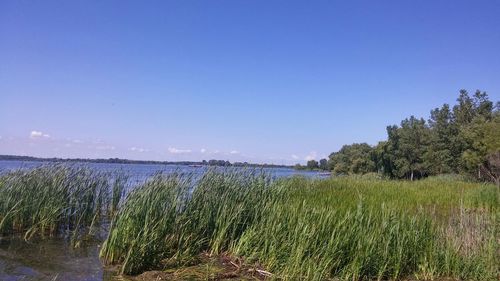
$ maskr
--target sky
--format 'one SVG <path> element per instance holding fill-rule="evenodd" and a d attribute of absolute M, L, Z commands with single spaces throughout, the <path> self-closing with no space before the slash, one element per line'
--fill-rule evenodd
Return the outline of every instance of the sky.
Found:
<path fill-rule="evenodd" d="M 460 89 L 487 91 L 492 101 L 500 101 L 500 1 L 276 1 L 272 0 L 182 1 L 40 1 L 0 0 L 0 154 L 25 155 L 43 157 L 124 158 L 142 160 L 186 160 L 219 159 L 260 163 L 293 164 L 326 157 L 346 143 L 365 142 L 373 145 L 386 138 L 386 127 L 412 115 L 427 118 L 431 109 L 456 100 Z"/>

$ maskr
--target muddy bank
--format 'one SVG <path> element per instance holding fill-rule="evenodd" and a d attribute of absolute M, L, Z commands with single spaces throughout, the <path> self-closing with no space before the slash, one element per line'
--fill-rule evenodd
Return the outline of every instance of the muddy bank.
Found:
<path fill-rule="evenodd" d="M 202 280 L 229 280 L 233 281 L 254 280 L 265 280 L 272 275 L 259 267 L 248 265 L 236 258 L 232 258 L 226 255 L 212 257 L 207 254 L 201 254 L 198 259 L 199 263 L 193 265 L 176 268 L 172 268 L 162 271 L 147 271 L 137 276 L 130 276 L 122 277 L 126 280 L 135 281 L 172 280 L 176 281 L 187 280 L 191 280 L 195 281 Z"/>

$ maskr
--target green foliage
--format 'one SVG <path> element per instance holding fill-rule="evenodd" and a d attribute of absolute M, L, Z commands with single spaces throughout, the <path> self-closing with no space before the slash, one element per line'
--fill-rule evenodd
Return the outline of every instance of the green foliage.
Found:
<path fill-rule="evenodd" d="M 492 116 L 490 121 L 487 121 L 485 116 L 476 118 L 461 131 L 463 139 L 468 143 L 468 147 L 463 151 L 461 159 L 462 167 L 465 171 L 471 174 L 476 173 L 478 178 L 484 178 L 492 180 L 499 184 L 500 184 L 500 112 L 495 112 Z"/>
<path fill-rule="evenodd" d="M 365 143 L 358 144 L 357 143 L 350 145 L 345 145 L 337 152 L 331 154 L 329 158 L 329 164 L 332 171 L 336 174 L 362 174 L 370 172 L 374 172 L 376 168 L 372 153 L 372 147 Z"/>
<path fill-rule="evenodd" d="M 437 108 L 431 111 L 431 117 L 429 120 L 430 131 L 429 142 L 426 153 L 424 155 L 424 160 L 429 173 L 433 174 L 458 173 L 458 161 L 455 160 L 460 158 L 462 144 L 459 136 L 459 127 L 453 119 L 453 114 L 448 104 L 444 104 L 441 108 Z"/>
<path fill-rule="evenodd" d="M 486 150 L 488 154 L 492 153 L 497 152 L 500 147 L 500 112 L 496 112 L 495 117 L 489 122 L 484 122 L 481 127 L 482 133 L 482 140 Z"/>
<path fill-rule="evenodd" d="M 329 166 L 328 161 L 327 159 L 321 159 L 319 162 L 319 168 L 322 170 L 329 170 Z"/>
<path fill-rule="evenodd" d="M 394 161 L 391 166 L 394 167 L 393 172 L 393 176 L 400 178 L 405 178 L 413 180 L 416 172 L 420 178 L 426 174 L 424 162 L 424 155 L 426 151 L 429 140 L 429 129 L 423 119 L 418 119 L 413 116 L 402 121 L 400 127 L 394 126 L 388 127 L 388 141 L 389 153 L 394 154 Z"/>
<path fill-rule="evenodd" d="M 319 164 L 318 161 L 314 160 L 309 160 L 307 163 L 307 168 L 310 169 L 317 169 L 319 168 Z"/>

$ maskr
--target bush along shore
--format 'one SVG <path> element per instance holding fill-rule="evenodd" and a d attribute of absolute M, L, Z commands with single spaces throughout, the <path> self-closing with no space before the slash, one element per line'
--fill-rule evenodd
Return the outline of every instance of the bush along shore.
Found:
<path fill-rule="evenodd" d="M 259 269 L 259 276 L 276 280 L 426 280 L 445 278 L 456 280 L 498 280 L 500 259 L 499 234 L 500 211 L 499 190 L 492 184 L 473 183 L 447 178 L 430 178 L 414 182 L 356 178 L 336 178 L 317 180 L 298 178 L 276 179 L 253 169 L 224 169 L 210 170 L 202 175 L 176 174 L 158 174 L 136 187 L 123 198 L 125 182 L 121 177 L 110 176 L 77 166 L 52 165 L 34 169 L 6 173 L 0 177 L 0 232 L 4 235 L 22 233 L 26 239 L 64 234 L 77 241 L 107 220 L 109 231 L 101 249 L 101 259 L 106 265 L 119 265 L 121 273 L 129 275 L 139 274 L 145 271 L 192 267 L 202 262 L 203 257 L 230 257 Z"/>

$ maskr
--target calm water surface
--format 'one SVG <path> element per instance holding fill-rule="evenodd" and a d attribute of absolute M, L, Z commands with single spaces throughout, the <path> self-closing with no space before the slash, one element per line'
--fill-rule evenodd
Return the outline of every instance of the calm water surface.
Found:
<path fill-rule="evenodd" d="M 175 172 L 196 173 L 203 173 L 208 167 L 195 167 L 184 165 L 171 165 L 149 164 L 120 164 L 98 163 L 82 163 L 82 165 L 106 172 L 120 172 L 124 173 L 134 180 L 140 182 L 144 180 L 158 172 L 171 173 Z M 326 174 L 315 171 L 301 171 L 290 168 L 262 168 L 263 171 L 275 177 L 287 177 L 295 175 L 299 175 L 307 177 L 324 177 Z M 30 161 L 10 161 L 0 160 L 0 173 L 11 170 L 32 168 L 46 164 L 48 162 Z M 235 168 L 238 169 L 246 169 L 244 168 Z M 71 165 L 75 163 L 67 163 Z"/>
<path fill-rule="evenodd" d="M 51 239 L 29 243 L 20 238 L 0 238 L 0 281 L 66 281 L 108 281 L 113 280 L 113 271 L 104 269 L 98 257 L 100 243 L 96 241 L 84 243 L 80 248 L 73 249 L 65 239 Z M 129 176 L 130 184 L 134 185 L 142 182 L 157 172 L 169 173 L 176 172 L 197 173 L 202 174 L 207 167 L 194 167 L 179 165 L 133 164 L 84 163 L 84 165 L 105 172 L 120 172 Z M 289 168 L 263 168 L 265 172 L 277 177 L 286 177 L 297 175 L 315 178 L 325 177 L 325 175 L 317 172 L 305 171 L 299 171 Z M 45 164 L 44 162 L 21 161 L 6 161 L 0 160 L 0 173 L 18 169 L 29 169 Z"/>
<path fill-rule="evenodd" d="M 67 240 L 63 239 L 50 239 L 31 242 L 26 242 L 21 238 L 11 238 L 0 240 L 0 280 L 4 281 L 37 280 L 43 281 L 48 280 L 60 280 L 89 281 L 104 280 L 108 281 L 112 280 L 113 271 L 104 269 L 98 257 L 100 243 L 96 242 L 87 242 L 84 246 L 75 249 L 68 244 Z"/>

